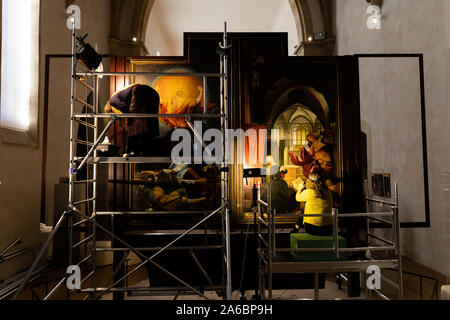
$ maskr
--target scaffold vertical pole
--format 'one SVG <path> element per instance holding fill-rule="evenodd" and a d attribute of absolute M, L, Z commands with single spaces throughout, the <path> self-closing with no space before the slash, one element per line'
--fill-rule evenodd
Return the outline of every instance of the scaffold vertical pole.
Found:
<path fill-rule="evenodd" d="M 91 281 L 92 283 L 92 288 L 96 288 L 95 281 L 96 283 L 96 249 L 97 245 L 96 232 L 96 224 L 95 224 L 97 208 L 97 179 L 98 167 L 97 163 L 93 163 L 93 177 L 92 175 L 93 182 L 93 198 L 94 198 L 91 217 L 94 223 L 92 223 L 92 248 L 91 246 L 92 261 L 91 259 L 93 272 Z M 99 80 L 97 75 L 95 75 L 93 81 L 93 87 L 94 89 L 93 94 L 93 98 L 94 114 L 97 114 L 99 111 L 99 98 L 98 94 L 99 86 Z M 94 119 L 94 141 L 97 141 L 98 137 L 98 124 L 99 120 L 96 116 Z M 96 147 L 93 156 L 96 157 L 99 155 Z"/>
<path fill-rule="evenodd" d="M 230 234 L 230 224 L 228 188 L 228 172 L 225 172 L 223 176 L 224 179 L 222 180 L 223 190 L 225 196 L 222 201 L 225 202 L 224 210 L 225 218 L 225 222 L 226 262 L 226 275 L 227 279 L 226 288 L 226 296 L 227 300 L 231 300 L 232 296 L 231 262 Z M 223 114 L 224 118 L 223 123 L 223 129 L 225 132 L 228 127 L 228 61 L 227 50 L 223 56 L 222 54 L 223 62 Z M 224 45 L 225 51 L 228 46 L 227 26 L 227 22 L 224 22 L 223 47 Z M 226 168 L 226 163 L 222 166 Z"/>
<path fill-rule="evenodd" d="M 398 262 L 398 273 L 397 277 L 398 287 L 398 298 L 399 300 L 403 299 L 403 280 L 402 271 L 403 273 L 402 262 L 401 242 L 400 235 L 400 230 L 399 207 L 399 201 L 398 182 L 395 182 L 394 188 L 395 200 L 395 207 L 393 208 L 394 212 L 393 219 L 394 217 L 395 239 L 396 251 Z"/>
<path fill-rule="evenodd" d="M 76 164 L 74 158 L 74 123 L 73 119 L 75 111 L 75 88 L 76 66 L 76 32 L 75 23 L 73 23 L 72 34 L 72 45 L 71 68 L 71 91 L 70 112 L 71 116 L 70 121 L 70 145 L 69 149 L 70 155 L 69 183 L 69 211 L 73 209 L 74 201 L 74 180 L 76 176 Z M 71 214 L 67 216 L 67 236 L 68 258 L 67 260 L 68 266 L 72 265 L 73 245 L 72 247 L 73 237 L 73 215 Z M 67 299 L 70 300 L 70 293 L 68 289 L 67 294 Z"/>

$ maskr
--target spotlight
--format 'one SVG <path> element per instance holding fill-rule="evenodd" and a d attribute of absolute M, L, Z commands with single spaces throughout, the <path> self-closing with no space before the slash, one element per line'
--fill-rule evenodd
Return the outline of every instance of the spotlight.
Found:
<path fill-rule="evenodd" d="M 85 36 L 81 37 L 77 37 L 78 42 L 77 47 L 81 47 L 77 54 L 76 55 L 77 59 L 82 63 L 90 70 L 95 70 L 100 66 L 102 59 L 102 58 L 92 47 L 92 46 L 84 42 L 84 41 L 88 35 L 86 34 Z"/>
<path fill-rule="evenodd" d="M 309 43 L 310 42 L 314 39 L 310 36 L 308 38 Z"/>
<path fill-rule="evenodd" d="M 137 38 L 135 37 L 132 38 L 133 42 L 137 42 Z"/>

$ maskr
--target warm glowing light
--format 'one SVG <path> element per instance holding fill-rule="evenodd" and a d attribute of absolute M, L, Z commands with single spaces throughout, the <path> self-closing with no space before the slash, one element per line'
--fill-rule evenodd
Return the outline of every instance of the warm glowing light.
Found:
<path fill-rule="evenodd" d="M 308 38 L 309 43 L 310 42 L 314 39 L 310 36 Z"/>
<path fill-rule="evenodd" d="M 132 38 L 133 42 L 137 42 L 137 38 L 135 37 Z"/>
<path fill-rule="evenodd" d="M 167 114 L 188 113 L 196 106 L 203 107 L 203 84 L 200 78 L 191 76 L 179 76 L 175 77 L 165 76 L 157 80 L 153 87 L 160 94 L 160 108 L 159 110 L 161 114 Z M 188 126 L 184 118 L 160 118 L 160 121 L 172 128 L 179 128 Z M 176 70 L 173 72 L 183 72 L 183 70 Z"/>

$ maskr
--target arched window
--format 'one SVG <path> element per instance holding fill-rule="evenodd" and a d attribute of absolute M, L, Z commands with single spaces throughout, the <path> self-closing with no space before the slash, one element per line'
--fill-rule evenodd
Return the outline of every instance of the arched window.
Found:
<path fill-rule="evenodd" d="M 314 123 L 309 119 L 303 116 L 301 116 L 294 119 L 290 125 L 291 146 L 291 150 L 294 149 L 298 149 L 299 147 L 306 146 L 308 143 L 307 139 L 307 135 L 314 130 Z"/>
<path fill-rule="evenodd" d="M 9 0 L 2 0 L 1 24 L 2 28 L 1 49 L 1 94 L 0 117 L 0 125 L 3 129 L 6 128 L 28 134 L 37 121 L 38 90 L 39 56 L 39 11 L 40 0 L 29 0 L 25 1 Z M 10 142 L 21 142 L 15 141 L 7 141 Z"/>

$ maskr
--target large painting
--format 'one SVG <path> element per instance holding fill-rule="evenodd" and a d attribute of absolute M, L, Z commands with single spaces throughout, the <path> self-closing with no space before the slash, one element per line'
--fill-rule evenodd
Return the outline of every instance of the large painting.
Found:
<path fill-rule="evenodd" d="M 232 48 L 230 53 L 229 104 L 229 128 L 279 130 L 277 166 L 283 170 L 283 179 L 291 190 L 297 190 L 313 168 L 320 171 L 330 189 L 335 195 L 335 206 L 346 212 L 362 211 L 361 151 L 357 72 L 356 60 L 351 57 L 287 57 L 287 35 L 282 33 L 258 34 L 232 33 L 228 35 Z M 220 86 L 218 78 L 208 78 L 205 82 L 202 77 L 190 76 L 173 77 L 167 76 L 136 75 L 123 80 L 121 84 L 138 83 L 148 84 L 157 90 L 161 99 L 159 113 L 196 113 L 200 112 L 219 113 Z M 165 177 L 175 183 L 163 188 L 163 199 L 186 199 L 183 205 L 175 207 L 179 210 L 213 208 L 218 198 L 211 195 L 219 190 L 211 185 L 220 182 L 210 168 L 202 164 L 180 168 L 170 164 L 162 165 L 136 165 L 131 168 L 129 177 L 135 185 L 148 184 L 165 174 L 164 170 L 175 169 L 176 177 Z M 189 34 L 185 35 L 185 57 L 126 58 L 124 69 L 137 72 L 206 73 L 219 73 L 219 57 L 217 53 L 217 45 L 222 38 L 222 34 Z M 229 165 L 230 177 L 230 207 L 235 222 L 249 221 L 254 203 L 254 187 L 265 182 L 259 178 L 244 179 L 243 170 L 247 167 L 265 167 L 268 159 L 257 159 L 256 163 L 244 162 Z M 163 118 L 159 120 L 160 136 L 152 142 L 162 156 L 168 156 L 174 144 L 170 139 L 171 133 L 178 128 L 188 128 L 184 118 Z M 125 199 L 137 198 L 128 204 L 137 210 L 173 209 L 171 205 L 155 200 L 149 200 L 149 192 L 158 199 L 159 191 L 142 186 L 129 188 L 129 195 Z M 209 128 L 219 128 L 219 120 L 211 118 L 202 120 L 203 132 Z M 299 213 L 295 200 L 284 213 Z M 266 147 L 271 150 L 274 142 L 269 135 Z M 250 154 L 247 141 L 244 158 L 248 158 Z M 117 137 L 117 127 L 110 136 Z M 200 147 L 194 143 L 193 149 Z M 296 218 L 285 218 L 290 221 Z"/>

